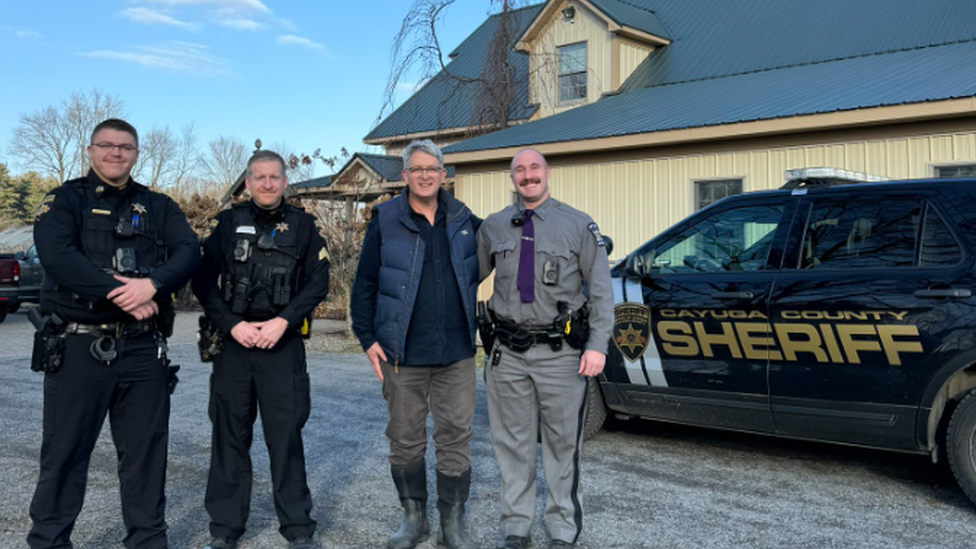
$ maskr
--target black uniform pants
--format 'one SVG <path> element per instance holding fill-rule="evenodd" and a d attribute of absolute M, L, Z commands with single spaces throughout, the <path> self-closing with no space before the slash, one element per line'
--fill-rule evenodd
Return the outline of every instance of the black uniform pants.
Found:
<path fill-rule="evenodd" d="M 279 531 L 287 539 L 312 536 L 317 524 L 310 516 L 312 501 L 306 478 L 304 450 L 301 431 L 310 414 L 310 387 L 303 342 L 296 335 L 286 334 L 272 350 L 245 349 L 228 337 L 223 353 L 214 358 L 209 411 L 213 426 L 210 470 L 205 501 L 211 519 L 210 532 L 215 536 L 237 539 L 243 535 L 249 513 L 252 479 L 252 466 L 249 452 L 253 438 L 253 424 L 260 409 L 265 439 L 269 452 L 275 509 L 280 525 Z"/>
<path fill-rule="evenodd" d="M 159 356 L 156 339 L 150 334 L 134 338 L 121 338 L 117 342 L 118 357 L 107 366 L 92 357 L 88 349 L 95 338 L 90 335 L 67 335 L 64 364 L 58 372 L 45 374 L 44 387 L 43 432 L 40 461 L 40 473 L 30 510 L 33 525 L 27 539 L 30 549 L 71 548 L 70 536 L 84 501 L 90 458 L 105 418 L 109 414 L 113 441 L 117 450 L 123 520 L 127 533 L 122 543 L 129 549 L 157 549 L 167 546 L 164 491 L 166 468 L 170 403 L 168 388 L 168 371 Z"/>

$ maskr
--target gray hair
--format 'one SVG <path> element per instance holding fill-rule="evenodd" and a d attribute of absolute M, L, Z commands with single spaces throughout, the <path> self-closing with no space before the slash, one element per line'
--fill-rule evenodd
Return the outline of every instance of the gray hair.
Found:
<path fill-rule="evenodd" d="M 276 152 L 268 150 L 256 150 L 248 160 L 246 170 L 246 177 L 250 178 L 252 175 L 251 167 L 254 163 L 266 161 L 276 161 L 280 163 L 281 169 L 281 174 L 284 176 L 286 172 L 286 164 L 284 159 Z"/>
<path fill-rule="evenodd" d="M 403 168 L 405 171 L 409 166 L 410 157 L 416 152 L 422 152 L 436 158 L 440 166 L 443 167 L 444 163 L 443 155 L 439 148 L 429 139 L 411 141 L 404 150 L 402 154 Z"/>

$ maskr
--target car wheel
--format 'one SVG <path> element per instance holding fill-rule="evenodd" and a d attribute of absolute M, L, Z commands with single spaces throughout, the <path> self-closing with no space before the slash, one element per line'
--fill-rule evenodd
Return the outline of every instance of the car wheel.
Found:
<path fill-rule="evenodd" d="M 946 435 L 948 459 L 950 466 L 959 485 L 972 501 L 976 503 L 976 391 L 971 391 L 962 401 L 955 410 L 951 418 Z"/>
<path fill-rule="evenodd" d="M 596 377 L 590 377 L 587 381 L 587 404 L 583 427 L 583 439 L 586 440 L 590 438 L 600 431 L 607 417 L 607 410 L 598 381 Z"/>
<path fill-rule="evenodd" d="M 6 319 L 7 313 L 7 309 L 2 307 L 0 307 L 0 323 L 1 323 Z"/>

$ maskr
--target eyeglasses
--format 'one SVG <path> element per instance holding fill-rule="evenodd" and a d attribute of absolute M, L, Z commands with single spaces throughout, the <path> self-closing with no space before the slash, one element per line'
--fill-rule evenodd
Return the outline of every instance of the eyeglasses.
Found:
<path fill-rule="evenodd" d="M 414 166 L 406 169 L 409 174 L 416 176 L 425 173 L 428 175 L 433 176 L 438 174 L 443 171 L 443 167 L 424 167 Z"/>
<path fill-rule="evenodd" d="M 104 142 L 99 143 L 94 143 L 92 146 L 104 151 L 112 151 L 113 149 L 117 149 L 121 152 L 130 153 L 137 151 L 139 149 L 135 146 L 130 144 L 115 144 Z"/>

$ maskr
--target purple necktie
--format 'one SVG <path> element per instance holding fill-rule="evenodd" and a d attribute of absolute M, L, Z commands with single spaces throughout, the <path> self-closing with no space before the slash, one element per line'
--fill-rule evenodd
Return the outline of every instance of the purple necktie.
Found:
<path fill-rule="evenodd" d="M 530 209 L 524 210 L 525 220 L 522 226 L 522 239 L 517 280 L 517 285 L 519 290 L 522 303 L 532 303 L 534 300 L 534 281 L 535 277 L 534 260 L 534 227 L 532 217 L 534 211 Z"/>

